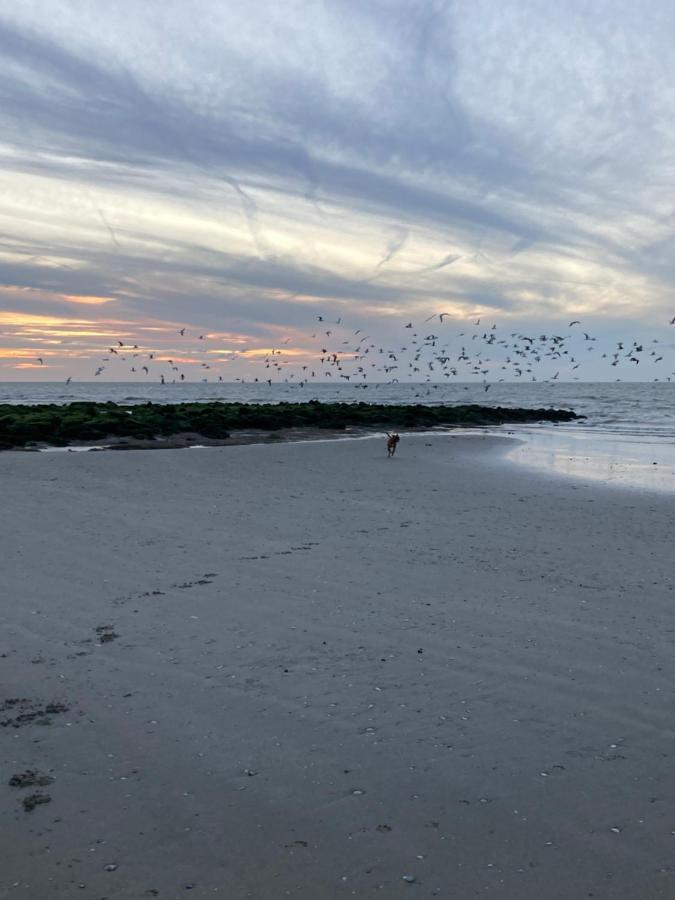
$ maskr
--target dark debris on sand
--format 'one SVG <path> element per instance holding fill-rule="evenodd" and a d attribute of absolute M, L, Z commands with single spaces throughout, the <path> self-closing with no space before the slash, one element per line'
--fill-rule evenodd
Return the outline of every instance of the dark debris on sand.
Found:
<path fill-rule="evenodd" d="M 23 772 L 12 775 L 8 782 L 9 786 L 23 788 L 34 786 L 45 786 L 54 782 L 54 778 L 51 776 L 33 769 L 28 769 Z"/>
<path fill-rule="evenodd" d="M 35 793 L 23 798 L 22 803 L 24 810 L 28 812 L 33 811 L 37 806 L 46 804 L 51 802 L 51 798 L 50 795 L 37 792 Z"/>
<path fill-rule="evenodd" d="M 102 626 L 99 626 L 94 629 L 101 644 L 113 641 L 119 637 L 119 636 L 114 630 L 113 626 L 109 625 Z"/>
<path fill-rule="evenodd" d="M 25 698 L 10 698 L 0 703 L 0 712 L 11 710 L 17 714 L 4 719 L 0 720 L 0 726 L 18 728 L 30 724 L 51 725 L 50 716 L 64 713 L 70 710 L 68 706 L 60 702 L 52 702 L 42 706 L 38 702 Z"/>

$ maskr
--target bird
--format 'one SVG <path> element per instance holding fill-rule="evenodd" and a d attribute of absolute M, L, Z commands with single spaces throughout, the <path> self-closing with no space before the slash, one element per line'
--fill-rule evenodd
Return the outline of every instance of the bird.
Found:
<path fill-rule="evenodd" d="M 186 328 L 181 328 L 178 333 L 182 336 L 184 336 Z"/>
<path fill-rule="evenodd" d="M 45 364 L 44 363 L 42 358 L 37 358 L 37 360 L 40 364 L 41 365 Z"/>
<path fill-rule="evenodd" d="M 571 327 L 577 324 L 581 324 L 580 321 L 581 320 L 574 320 L 569 323 L 568 327 Z"/>

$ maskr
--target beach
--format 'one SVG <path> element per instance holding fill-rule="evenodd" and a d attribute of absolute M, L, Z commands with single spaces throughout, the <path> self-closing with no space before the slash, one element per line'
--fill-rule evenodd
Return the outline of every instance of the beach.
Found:
<path fill-rule="evenodd" d="M 395 458 L 388 461 L 382 440 L 327 441 L 155 451 L 0 454 L 3 491 L 0 693 L 2 897 L 36 900 L 209 897 L 318 900 L 343 897 L 652 900 L 675 897 L 674 728 L 673 496 L 537 472 L 506 459 L 513 440 L 476 434 L 404 437 Z M 9 786 L 10 777 L 30 770 L 54 780 L 41 786 Z M 50 798 L 27 811 L 22 800 L 33 795 Z"/>

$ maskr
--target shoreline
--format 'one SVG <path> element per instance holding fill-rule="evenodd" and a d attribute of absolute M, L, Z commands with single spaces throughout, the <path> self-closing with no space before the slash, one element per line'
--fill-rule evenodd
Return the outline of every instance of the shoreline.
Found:
<path fill-rule="evenodd" d="M 508 429 L 521 443 L 506 456 L 512 464 L 525 467 L 533 472 L 570 480 L 579 480 L 612 488 L 668 494 L 675 493 L 675 442 L 653 436 L 637 435 L 566 426 L 553 430 L 543 426 L 536 430 L 528 428 Z"/>
<path fill-rule="evenodd" d="M 647 439 L 643 436 L 609 432 L 570 424 L 552 427 L 543 424 L 517 427 L 509 423 L 498 427 L 461 425 L 445 427 L 410 429 L 401 432 L 403 440 L 412 437 L 440 437 L 451 438 L 487 435 L 511 440 L 514 445 L 505 455 L 506 461 L 514 465 L 527 467 L 532 472 L 627 489 L 667 493 L 675 493 L 675 446 L 668 440 Z M 233 434 L 227 439 L 209 439 L 197 434 L 180 435 L 151 441 L 116 439 L 103 445 L 93 445 L 89 442 L 74 442 L 66 447 L 43 446 L 17 449 L 4 452 L 47 453 L 90 452 L 138 450 L 202 449 L 266 444 L 305 443 L 384 439 L 385 431 L 348 427 L 339 431 L 324 429 L 283 429 L 274 432 L 250 430 Z"/>

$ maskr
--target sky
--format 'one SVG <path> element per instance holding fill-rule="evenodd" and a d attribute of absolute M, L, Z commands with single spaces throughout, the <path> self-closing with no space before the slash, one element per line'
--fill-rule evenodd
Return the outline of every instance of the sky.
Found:
<path fill-rule="evenodd" d="M 358 353 L 365 333 L 378 348 L 401 350 L 411 321 L 421 342 L 428 332 L 424 319 L 444 311 L 433 332 L 457 353 L 479 318 L 505 335 L 570 334 L 569 321 L 598 338 L 580 370 L 568 365 L 561 378 L 666 380 L 675 365 L 675 125 L 675 5 L 669 2 L 513 0 L 287 0 L 283 3 L 260 0 L 116 0 L 26 0 L 0 3 L 0 380 L 156 380 L 180 370 L 186 380 L 267 377 L 271 350 L 282 348 L 276 378 L 315 367 L 322 350 Z M 610 368 L 611 349 L 634 342 L 659 348 L 639 364 Z M 456 377 L 516 377 L 493 359 Z M 556 358 L 541 377 L 560 369 Z"/>

